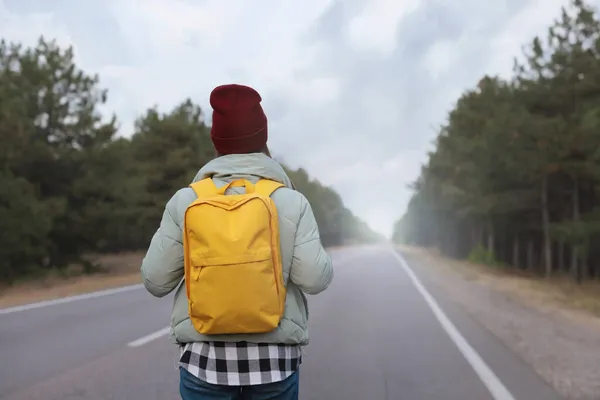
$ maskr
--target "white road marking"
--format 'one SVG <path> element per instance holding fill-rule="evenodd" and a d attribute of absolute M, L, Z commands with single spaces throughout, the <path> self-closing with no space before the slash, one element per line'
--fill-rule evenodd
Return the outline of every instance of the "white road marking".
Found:
<path fill-rule="evenodd" d="M 147 335 L 133 341 L 129 343 L 128 344 L 129 347 L 139 347 L 144 345 L 154 340 L 166 335 L 170 333 L 170 327 L 168 326 L 160 330 Z"/>
<path fill-rule="evenodd" d="M 514 396 L 508 390 L 476 351 L 466 340 L 442 310 L 438 304 L 409 266 L 402 256 L 401 257 L 392 246 L 391 250 L 401 266 L 411 280 L 414 285 L 423 297 L 437 319 L 443 328 L 479 377 L 490 393 L 495 400 L 515 400 Z"/>
<path fill-rule="evenodd" d="M 61 298 L 33 303 L 7 308 L 0 309 L 0 315 L 10 314 L 17 312 L 30 310 L 49 306 L 73 302 L 79 300 L 89 299 L 106 296 L 143 288 L 143 284 L 136 284 L 127 286 L 110 289 Z"/>

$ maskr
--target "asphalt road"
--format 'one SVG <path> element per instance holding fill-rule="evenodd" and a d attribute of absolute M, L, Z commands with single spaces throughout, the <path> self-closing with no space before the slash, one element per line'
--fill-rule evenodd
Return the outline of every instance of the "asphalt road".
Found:
<path fill-rule="evenodd" d="M 301 370 L 301 399 L 381 400 L 551 400 L 559 398 L 534 372 L 487 331 L 469 318 L 430 284 L 418 266 L 404 264 L 385 246 L 371 246 L 333 251 L 336 278 L 329 289 L 320 295 L 309 298 L 311 343 L 307 348 Z M 162 333 L 169 320 L 172 297 L 156 299 L 138 286 L 120 292 L 14 311 L 0 310 L 0 398 L 15 400 L 71 400 L 80 399 L 159 400 L 178 399 L 177 350 Z"/>

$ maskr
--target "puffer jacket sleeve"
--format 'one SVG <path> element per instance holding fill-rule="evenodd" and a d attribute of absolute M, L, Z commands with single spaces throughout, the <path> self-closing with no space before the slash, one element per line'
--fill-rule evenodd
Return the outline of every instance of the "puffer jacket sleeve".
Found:
<path fill-rule="evenodd" d="M 161 297 L 165 296 L 175 289 L 183 277 L 184 273 L 182 230 L 178 223 L 177 212 L 177 201 L 178 191 L 167 204 L 159 227 L 152 239 L 146 255 L 141 266 L 141 274 L 144 285 L 151 294 L 157 297 Z"/>
<path fill-rule="evenodd" d="M 329 285 L 333 278 L 333 268 L 331 259 L 329 255 L 322 246 L 317 224 L 311 207 L 307 199 L 302 195 L 300 216 L 296 233 L 294 250 L 290 276 L 291 281 L 299 287 L 305 294 L 317 294 L 325 290 Z"/>

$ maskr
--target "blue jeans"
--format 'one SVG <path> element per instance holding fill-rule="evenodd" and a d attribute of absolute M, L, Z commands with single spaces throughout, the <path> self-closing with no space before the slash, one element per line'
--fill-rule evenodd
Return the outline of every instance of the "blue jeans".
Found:
<path fill-rule="evenodd" d="M 210 384 L 199 379 L 184 369 L 180 367 L 180 393 L 182 400 L 298 400 L 299 386 L 299 372 L 297 371 L 285 380 L 273 383 L 260 385 L 240 386 L 231 386 Z"/>

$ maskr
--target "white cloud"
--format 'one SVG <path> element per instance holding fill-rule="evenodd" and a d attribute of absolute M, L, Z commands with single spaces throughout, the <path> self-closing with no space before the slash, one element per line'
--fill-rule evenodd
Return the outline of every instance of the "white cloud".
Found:
<path fill-rule="evenodd" d="M 116 112 L 123 125 L 122 134 L 131 134 L 133 119 L 154 104 L 166 111 L 188 96 L 201 104 L 209 115 L 208 94 L 217 85 L 234 82 L 252 85 L 260 92 L 270 121 L 270 146 L 292 166 L 304 166 L 310 173 L 338 190 L 350 208 L 380 231 L 390 233 L 393 222 L 405 208 L 411 194 L 405 186 L 417 177 L 435 133 L 431 128 L 442 123 L 446 113 L 463 90 L 474 85 L 484 73 L 510 74 L 513 59 L 535 34 L 542 34 L 567 0 L 504 0 L 450 2 L 441 0 L 306 0 L 302 2 L 227 0 L 107 0 L 103 2 L 28 0 L 0 0 L 0 37 L 32 45 L 41 34 L 74 47 L 78 63 L 87 71 L 100 73 L 102 85 L 109 87 L 109 108 Z"/>
<path fill-rule="evenodd" d="M 246 7 L 241 7 L 243 3 L 234 1 L 233 7 L 223 7 L 221 2 L 213 0 L 200 3 L 194 3 L 178 0 L 172 0 L 167 2 L 160 0 L 121 0 L 108 3 L 124 34 L 123 36 L 132 51 L 139 51 L 142 56 L 159 56 L 178 55 L 189 46 L 188 42 L 197 35 L 201 38 L 202 46 L 206 49 L 215 50 L 231 30 L 231 26 L 235 26 L 242 17 L 242 12 L 246 11 Z"/>
<path fill-rule="evenodd" d="M 434 44 L 429 50 L 423 60 L 423 66 L 434 80 L 438 80 L 456 64 L 459 52 L 456 51 L 456 43 L 446 40 L 441 40 Z"/>
<path fill-rule="evenodd" d="M 362 13 L 354 17 L 348 22 L 347 29 L 347 33 L 350 40 L 359 50 L 374 49 L 384 54 L 388 55 L 392 53 L 396 45 L 398 25 L 403 18 L 419 7 L 419 0 L 373 0 L 366 3 Z"/>
<path fill-rule="evenodd" d="M 70 36 L 66 27 L 55 19 L 53 13 L 45 12 L 37 12 L 25 14 L 20 14 L 9 10 L 4 1 L 0 0 L 0 37 L 6 39 L 31 44 L 37 41 L 41 32 L 43 32 L 49 36 L 56 39 L 59 43 L 72 44 L 73 40 Z"/>

